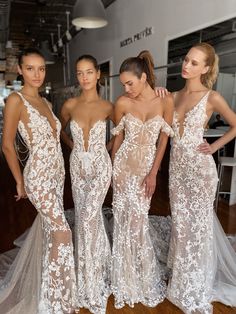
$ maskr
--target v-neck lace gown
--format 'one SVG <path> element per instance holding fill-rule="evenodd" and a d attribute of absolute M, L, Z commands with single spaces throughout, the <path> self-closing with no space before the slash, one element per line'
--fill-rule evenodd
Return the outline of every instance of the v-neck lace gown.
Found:
<path fill-rule="evenodd" d="M 19 122 L 18 129 L 29 150 L 29 156 L 23 174 L 26 193 L 29 199 L 38 211 L 38 215 L 35 220 L 24 243 L 15 260 L 11 266 L 5 278 L 0 281 L 0 313 L 9 314 L 59 314 L 72 313 L 74 306 L 75 279 L 73 249 L 72 245 L 71 232 L 64 215 L 63 205 L 64 163 L 60 143 L 60 123 L 56 117 L 52 114 L 54 120 L 56 125 L 56 130 L 53 130 L 47 118 L 43 116 L 23 97 L 21 93 L 18 93 L 23 102 L 28 114 L 28 123 Z"/>
<path fill-rule="evenodd" d="M 133 307 L 135 303 L 141 302 L 146 305 L 152 307 L 163 301 L 165 294 L 166 286 L 162 276 L 161 268 L 156 256 L 150 236 L 149 231 L 148 213 L 150 206 L 151 198 L 145 198 L 144 188 L 141 185 L 145 177 L 149 172 L 153 164 L 156 152 L 156 143 L 161 131 L 171 135 L 173 131 L 161 116 L 156 116 L 143 123 L 141 120 L 128 113 L 121 120 L 117 127 L 112 130 L 113 134 L 117 136 L 123 129 L 125 133 L 125 139 L 115 155 L 113 173 L 113 206 L 114 222 L 113 245 L 112 270 L 112 288 L 115 299 L 115 304 L 116 308 L 122 308 L 126 303 Z"/>
<path fill-rule="evenodd" d="M 172 270 L 172 276 L 168 285 L 167 296 L 169 300 L 188 314 L 196 313 L 207 314 L 212 313 L 212 301 L 217 300 L 229 305 L 236 305 L 236 255 L 229 243 L 214 213 L 213 207 L 218 179 L 216 167 L 212 155 L 207 155 L 197 151 L 197 146 L 203 143 L 204 127 L 207 120 L 206 107 L 209 92 L 185 115 L 182 136 L 180 132 L 181 126 L 176 112 L 174 113 L 173 128 L 175 134 L 172 140 L 169 171 L 170 177 L 169 184 L 172 219 L 172 231 L 169 255 L 169 266 Z"/>
<path fill-rule="evenodd" d="M 87 152 L 85 147 L 83 130 L 76 121 L 72 120 L 70 126 L 73 138 L 74 144 L 70 159 L 70 170 L 72 182 L 72 189 L 75 208 L 75 255 L 76 273 L 78 288 L 78 307 L 84 307 L 89 309 L 91 313 L 100 314 L 106 314 L 107 299 L 110 294 L 110 279 L 111 253 L 110 244 L 105 229 L 102 211 L 102 206 L 111 181 L 112 167 L 110 157 L 107 151 L 105 143 L 106 137 L 106 121 L 99 120 L 94 124 L 89 133 Z"/>

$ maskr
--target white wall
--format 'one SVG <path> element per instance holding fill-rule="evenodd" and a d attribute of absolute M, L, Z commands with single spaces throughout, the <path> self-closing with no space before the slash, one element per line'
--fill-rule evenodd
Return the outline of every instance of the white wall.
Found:
<path fill-rule="evenodd" d="M 106 9 L 109 23 L 107 27 L 101 29 L 89 30 L 84 30 L 77 35 L 70 43 L 70 48 L 72 71 L 74 75 L 74 67 L 75 61 L 79 55 L 86 53 L 94 55 L 100 63 L 110 59 L 112 63 L 110 75 L 118 74 L 120 63 L 129 56 L 136 56 L 141 50 L 148 49 L 152 54 L 155 60 L 155 66 L 167 64 L 168 40 L 172 39 L 223 21 L 236 16 L 236 0 L 138 0 L 117 0 Z M 120 41 L 132 36 L 150 26 L 154 26 L 154 34 L 124 47 L 120 47 Z M 116 87 L 118 82 L 114 79 L 112 87 L 112 101 L 117 96 L 117 92 L 120 88 Z"/>

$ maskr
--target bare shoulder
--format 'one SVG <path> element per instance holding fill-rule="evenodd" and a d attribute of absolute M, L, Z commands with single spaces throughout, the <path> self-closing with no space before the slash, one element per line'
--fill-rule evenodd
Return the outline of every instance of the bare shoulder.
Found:
<path fill-rule="evenodd" d="M 14 92 L 10 94 L 7 98 L 7 102 L 8 104 L 17 105 L 23 104 L 22 97 L 21 99 L 20 95 Z"/>
<path fill-rule="evenodd" d="M 23 107 L 23 101 L 19 94 L 18 94 L 14 92 L 12 93 L 7 97 L 5 109 L 8 110 L 6 109 L 11 109 L 15 111 L 20 112 Z"/>
<path fill-rule="evenodd" d="M 103 100 L 102 98 L 101 102 L 102 106 L 104 106 L 105 109 L 110 110 L 111 110 L 113 106 L 111 102 L 106 100 Z"/>
<path fill-rule="evenodd" d="M 211 104 L 217 103 L 221 103 L 219 102 L 226 101 L 224 99 L 219 92 L 212 90 L 211 90 L 208 98 L 208 102 L 213 103 Z"/>
<path fill-rule="evenodd" d="M 130 98 L 124 95 L 123 95 L 119 97 L 118 98 L 116 101 L 115 105 L 121 109 L 122 109 L 126 108 L 131 101 Z"/>
<path fill-rule="evenodd" d="M 164 110 L 169 109 L 173 109 L 174 107 L 174 98 L 172 94 L 167 95 L 166 97 L 162 98 L 160 98 L 161 105 L 162 105 Z"/>
<path fill-rule="evenodd" d="M 63 109 L 68 110 L 69 110 L 69 111 L 73 109 L 79 101 L 79 98 L 77 97 L 72 97 L 74 98 L 69 98 L 68 101 L 67 99 L 63 105 Z"/>

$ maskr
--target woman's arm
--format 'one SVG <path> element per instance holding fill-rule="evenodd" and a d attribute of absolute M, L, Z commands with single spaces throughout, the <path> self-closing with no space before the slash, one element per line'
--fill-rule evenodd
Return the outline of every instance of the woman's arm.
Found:
<path fill-rule="evenodd" d="M 114 120 L 116 125 L 118 125 L 125 113 L 124 108 L 125 106 L 122 95 L 117 101 L 115 105 L 114 112 Z M 114 158 L 116 153 L 120 147 L 124 139 L 124 131 L 122 131 L 117 135 L 116 135 L 114 140 L 111 157 L 112 161 L 114 161 Z"/>
<path fill-rule="evenodd" d="M 208 102 L 211 104 L 213 112 L 217 112 L 222 116 L 223 116 L 225 120 L 230 126 L 230 128 L 228 132 L 227 132 L 221 137 L 217 140 L 211 144 L 208 144 L 206 141 L 198 146 L 198 151 L 199 151 L 206 154 L 212 154 L 236 137 L 236 114 L 229 106 L 223 97 L 217 92 L 214 91 L 210 94 Z"/>
<path fill-rule="evenodd" d="M 156 188 L 156 177 L 162 160 L 166 149 L 166 147 L 168 140 L 168 136 L 165 132 L 161 132 L 159 137 L 156 151 L 156 155 L 154 160 L 153 165 L 149 173 L 145 178 L 142 184 L 145 188 L 145 196 L 149 198 L 152 196 Z M 164 119 L 168 124 L 170 126 L 172 125 L 173 115 L 174 106 L 173 99 L 171 95 L 168 96 L 167 96 L 163 99 L 164 105 L 164 113 L 163 117 Z"/>
<path fill-rule="evenodd" d="M 61 110 L 60 119 L 62 127 L 61 132 L 61 138 L 66 145 L 73 149 L 73 142 L 72 140 L 65 131 L 67 125 L 71 118 L 70 110 L 71 108 L 71 99 L 70 99 L 64 103 Z"/>
<path fill-rule="evenodd" d="M 17 195 L 15 196 L 17 201 L 21 199 L 26 197 L 26 194 L 24 188 L 23 176 L 22 175 L 19 163 L 14 146 L 15 138 L 22 108 L 22 102 L 19 96 L 15 94 L 13 94 L 8 97 L 4 111 L 4 121 L 3 132 L 2 149 L 7 161 L 9 167 L 13 175 L 16 182 Z"/>

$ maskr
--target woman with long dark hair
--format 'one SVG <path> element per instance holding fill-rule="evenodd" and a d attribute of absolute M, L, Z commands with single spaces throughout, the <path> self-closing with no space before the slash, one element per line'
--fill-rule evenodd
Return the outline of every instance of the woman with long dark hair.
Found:
<path fill-rule="evenodd" d="M 164 154 L 168 138 L 173 133 L 171 128 L 173 109 L 173 102 L 171 96 L 161 99 L 156 97 L 154 89 L 155 85 L 154 66 L 152 57 L 148 51 L 144 51 L 136 57 L 129 58 L 123 62 L 120 68 L 120 81 L 124 85 L 126 94 L 118 99 L 115 106 L 115 118 L 117 126 L 113 131 L 115 138 L 112 155 L 113 161 L 113 194 L 114 232 L 112 258 L 112 290 L 115 297 L 115 304 L 116 308 L 122 308 L 126 303 L 133 307 L 135 303 L 140 302 L 148 306 L 153 307 L 162 302 L 165 296 L 166 285 L 162 277 L 162 272 L 153 247 L 149 232 L 148 213 L 152 196 L 155 190 L 157 173 Z"/>
<path fill-rule="evenodd" d="M 72 148 L 70 159 L 70 169 L 72 184 L 73 197 L 75 208 L 75 254 L 76 274 L 78 287 L 77 292 L 77 306 L 81 308 L 84 307 L 89 309 L 91 313 L 100 314 L 105 314 L 108 298 L 110 294 L 110 281 L 111 251 L 103 220 L 102 206 L 111 181 L 112 167 L 110 157 L 106 148 L 106 121 L 111 118 L 113 109 L 111 103 L 102 99 L 99 95 L 97 87 L 100 74 L 99 67 L 97 61 L 93 56 L 87 55 L 83 55 L 77 60 L 76 65 L 77 77 L 82 91 L 80 96 L 69 99 L 63 106 L 61 113 L 61 118 L 63 130 L 62 135 L 63 140 Z M 64 130 L 69 121 L 73 140 L 66 134 Z"/>
<path fill-rule="evenodd" d="M 74 301 L 75 284 L 74 261 L 71 232 L 64 215 L 63 204 L 64 170 L 64 162 L 61 150 L 60 139 L 60 123 L 52 111 L 50 103 L 39 95 L 39 89 L 43 84 L 46 70 L 44 57 L 37 49 L 29 48 L 20 55 L 18 69 L 24 80 L 24 87 L 18 92 L 14 92 L 8 97 L 4 112 L 3 140 L 2 145 L 7 162 L 16 182 L 16 201 L 28 197 L 38 212 L 37 216 L 22 247 L 7 274 L 0 282 L 0 313 L 37 314 L 65 314 L 74 313 Z M 22 175 L 14 144 L 17 130 L 18 130 L 29 150 L 29 156 Z"/>

